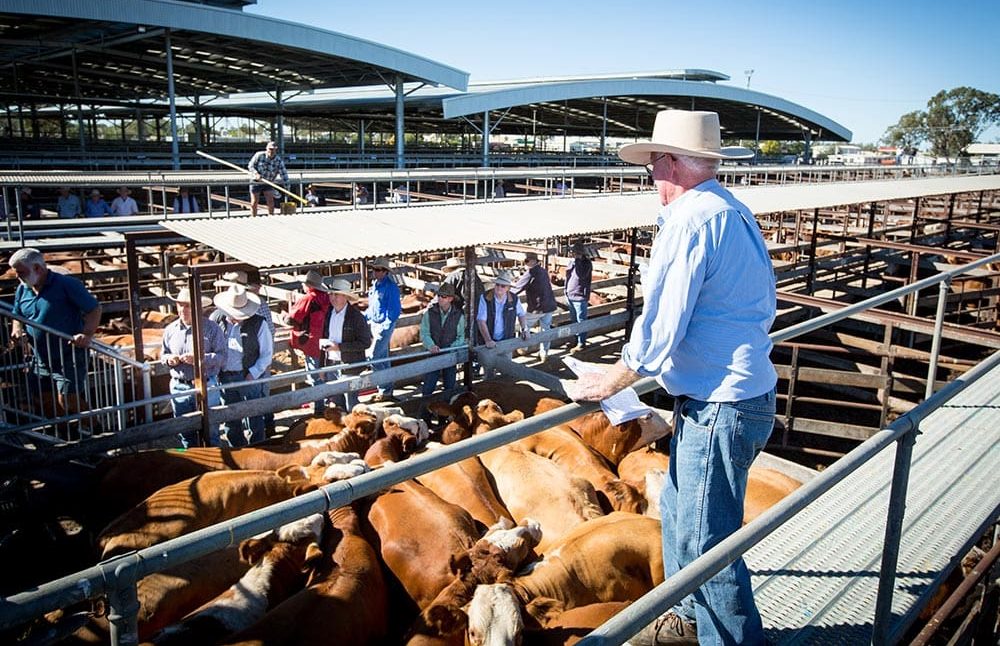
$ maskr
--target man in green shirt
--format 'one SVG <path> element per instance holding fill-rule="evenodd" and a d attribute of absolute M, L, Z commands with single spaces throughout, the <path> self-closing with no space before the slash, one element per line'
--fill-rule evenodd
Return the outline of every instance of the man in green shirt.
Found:
<path fill-rule="evenodd" d="M 453 285 L 443 283 L 438 291 L 438 301 L 426 309 L 421 320 L 420 329 L 421 342 L 426 349 L 435 354 L 449 348 L 462 347 L 466 344 L 465 331 L 466 324 L 463 312 L 453 306 L 456 295 Z M 425 377 L 422 388 L 423 398 L 429 398 L 435 390 L 440 375 L 443 381 L 444 392 L 448 393 L 454 389 L 456 382 L 456 366 L 452 365 L 445 368 L 428 373 Z"/>

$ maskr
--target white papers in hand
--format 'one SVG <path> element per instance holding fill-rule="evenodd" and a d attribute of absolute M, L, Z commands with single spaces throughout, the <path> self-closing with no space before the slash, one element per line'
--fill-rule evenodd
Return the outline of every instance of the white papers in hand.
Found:
<path fill-rule="evenodd" d="M 613 425 L 618 425 L 637 418 L 642 417 L 650 413 L 651 409 L 640 401 L 634 389 L 629 387 L 601 401 L 602 409 Z M 607 369 L 606 365 L 584 362 L 572 357 L 567 356 L 562 359 L 571 371 L 578 376 L 589 373 L 603 372 Z"/>

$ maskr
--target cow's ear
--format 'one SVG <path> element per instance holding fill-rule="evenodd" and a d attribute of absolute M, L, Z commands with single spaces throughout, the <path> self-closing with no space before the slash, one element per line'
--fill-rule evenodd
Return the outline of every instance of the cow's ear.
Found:
<path fill-rule="evenodd" d="M 344 413 L 339 407 L 333 406 L 328 406 L 323 413 L 323 418 L 337 425 L 342 425 Z"/>
<path fill-rule="evenodd" d="M 441 604 L 432 604 L 423 613 L 423 622 L 438 635 L 443 636 L 450 635 L 466 629 L 468 625 L 468 617 L 462 609 L 456 606 Z"/>
<path fill-rule="evenodd" d="M 240 560 L 252 566 L 261 561 L 270 548 L 270 544 L 264 540 L 252 538 L 241 542 L 238 549 Z"/>
<path fill-rule="evenodd" d="M 321 548 L 317 543 L 311 542 L 306 549 L 305 558 L 303 563 L 304 567 L 304 571 L 308 571 L 316 567 L 320 562 L 324 556 L 323 550 Z"/>
<path fill-rule="evenodd" d="M 303 481 L 308 481 L 308 476 L 305 470 L 302 466 L 295 464 L 289 464 L 278 468 L 275 473 L 278 477 L 283 478 L 286 482 L 291 483 Z"/>
<path fill-rule="evenodd" d="M 319 485 L 310 482 L 306 482 L 293 487 L 293 497 L 301 495 L 319 489 Z"/>
<path fill-rule="evenodd" d="M 560 614 L 564 611 L 564 603 L 556 599 L 545 597 L 537 597 L 529 602 L 525 607 L 525 611 L 523 615 L 526 630 L 541 629 Z"/>
<path fill-rule="evenodd" d="M 474 426 L 477 415 L 477 412 L 475 407 L 468 405 L 463 405 L 460 414 L 461 420 L 470 427 Z"/>

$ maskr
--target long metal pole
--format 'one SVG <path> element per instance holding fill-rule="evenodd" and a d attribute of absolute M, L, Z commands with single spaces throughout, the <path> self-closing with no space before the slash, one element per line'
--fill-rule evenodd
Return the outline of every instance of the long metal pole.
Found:
<path fill-rule="evenodd" d="M 396 168 L 401 169 L 405 168 L 404 125 L 404 95 L 403 78 L 398 74 L 395 78 L 395 113 L 396 136 Z"/>
<path fill-rule="evenodd" d="M 489 152 L 490 124 L 489 112 L 487 109 L 483 114 L 482 141 L 482 149 L 481 153 L 482 157 L 482 161 L 481 166 L 485 168 L 488 167 Z"/>
<path fill-rule="evenodd" d="M 935 323 L 934 334 L 932 341 L 932 346 L 925 390 L 925 400 L 933 394 L 942 337 L 943 323 L 949 286 L 951 282 L 950 278 L 939 283 L 939 290 Z"/>
<path fill-rule="evenodd" d="M 165 29 L 165 43 L 168 91 L 169 113 L 171 136 L 172 166 L 173 170 L 179 170 L 180 166 L 179 147 L 177 128 L 177 117 L 172 52 L 170 29 Z"/>
<path fill-rule="evenodd" d="M 196 154 L 243 173 L 251 176 L 252 174 L 249 169 L 241 167 L 199 150 L 196 153 Z M 271 181 L 261 178 L 260 181 L 297 200 L 304 205 L 308 203 L 306 199 L 298 195 Z M 228 190 L 227 192 L 227 205 L 228 203 Z"/>
<path fill-rule="evenodd" d="M 900 542 L 901 540 L 913 446 L 918 432 L 917 427 L 896 439 L 896 450 L 883 549 L 871 644 L 878 646 L 889 643 L 891 608 L 895 584 Z"/>

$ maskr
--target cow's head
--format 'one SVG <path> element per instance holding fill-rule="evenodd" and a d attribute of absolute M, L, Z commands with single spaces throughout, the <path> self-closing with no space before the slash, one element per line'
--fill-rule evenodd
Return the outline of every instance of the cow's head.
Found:
<path fill-rule="evenodd" d="M 520 421 L 524 419 L 524 413 L 519 410 L 515 410 L 509 413 L 505 413 L 497 403 L 489 399 L 484 399 L 477 403 L 476 414 L 478 421 L 475 430 L 476 434 L 493 430 L 514 422 Z"/>
<path fill-rule="evenodd" d="M 511 585 L 507 584 L 478 585 L 467 610 L 468 618 L 467 643 L 476 646 L 497 646 L 515 644 L 520 644 L 525 630 L 539 630 L 553 617 L 559 614 L 563 609 L 563 604 L 555 599 L 547 598 L 537 598 L 524 605 Z"/>

